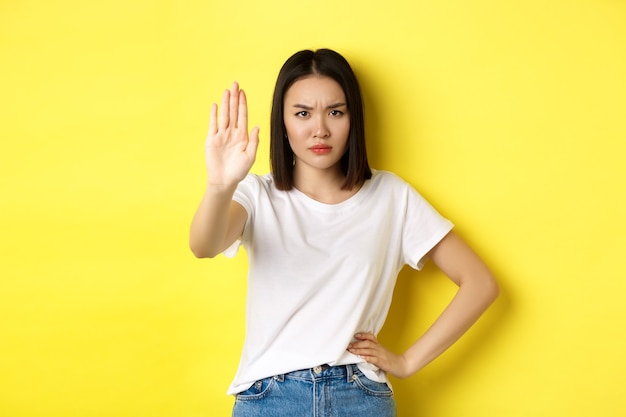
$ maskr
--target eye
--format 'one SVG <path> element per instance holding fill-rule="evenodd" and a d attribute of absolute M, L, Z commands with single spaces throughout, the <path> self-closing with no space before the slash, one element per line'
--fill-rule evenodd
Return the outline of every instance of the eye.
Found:
<path fill-rule="evenodd" d="M 344 113 L 342 111 L 338 110 L 334 109 L 336 110 L 331 110 L 329 114 L 332 116 L 338 117 L 343 115 Z"/>
<path fill-rule="evenodd" d="M 296 113 L 295 115 L 298 117 L 304 118 L 308 116 L 309 114 L 309 112 L 304 110 L 301 111 Z"/>

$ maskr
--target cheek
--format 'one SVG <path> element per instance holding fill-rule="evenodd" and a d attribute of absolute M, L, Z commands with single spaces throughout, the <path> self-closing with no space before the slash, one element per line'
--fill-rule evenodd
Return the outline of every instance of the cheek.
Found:
<path fill-rule="evenodd" d="M 297 140 L 305 135 L 305 129 L 303 125 L 291 124 L 286 123 L 285 126 L 286 131 L 287 135 L 290 140 Z"/>
<path fill-rule="evenodd" d="M 295 151 L 301 146 L 304 141 L 303 141 L 301 133 L 296 129 L 290 129 L 286 126 L 287 139 L 286 139 L 290 147 L 293 151 Z"/>
<path fill-rule="evenodd" d="M 346 138 L 346 142 L 350 132 L 350 123 L 347 123 L 342 126 L 341 127 L 341 135 Z"/>

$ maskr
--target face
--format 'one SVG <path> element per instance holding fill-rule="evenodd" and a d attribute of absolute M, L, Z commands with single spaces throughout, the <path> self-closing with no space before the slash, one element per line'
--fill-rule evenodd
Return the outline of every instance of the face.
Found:
<path fill-rule="evenodd" d="M 350 128 L 350 119 L 344 92 L 338 83 L 329 77 L 312 75 L 297 81 L 288 89 L 284 97 L 284 121 L 290 146 L 295 156 L 295 169 L 337 170 L 341 171 L 340 161 L 346 150 Z"/>

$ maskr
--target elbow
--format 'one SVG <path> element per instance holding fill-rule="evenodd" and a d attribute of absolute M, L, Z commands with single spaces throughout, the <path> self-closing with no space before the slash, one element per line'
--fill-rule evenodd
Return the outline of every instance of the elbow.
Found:
<path fill-rule="evenodd" d="M 500 295 L 500 288 L 497 282 L 493 276 L 489 275 L 489 277 L 486 281 L 484 285 L 484 293 L 487 300 L 489 304 L 493 303 Z"/>
<path fill-rule="evenodd" d="M 212 258 L 216 255 L 209 254 L 201 251 L 196 251 L 192 250 L 193 255 L 198 259 Z"/>
<path fill-rule="evenodd" d="M 213 258 L 218 255 L 217 254 L 201 251 L 197 251 L 192 250 L 193 255 L 197 258 L 200 259 Z"/>
<path fill-rule="evenodd" d="M 201 245 L 194 244 L 193 242 L 190 242 L 190 249 L 192 253 L 196 258 L 200 259 L 209 258 L 213 258 L 218 255 L 218 252 L 212 251 Z"/>
<path fill-rule="evenodd" d="M 460 288 L 464 288 L 473 293 L 473 297 L 475 301 L 486 309 L 497 299 L 500 294 L 500 288 L 496 280 L 490 272 L 486 271 L 473 275 L 470 279 L 460 281 Z"/>

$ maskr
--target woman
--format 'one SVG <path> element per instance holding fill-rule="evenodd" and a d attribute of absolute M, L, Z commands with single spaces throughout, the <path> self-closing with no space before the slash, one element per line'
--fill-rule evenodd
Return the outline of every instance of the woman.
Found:
<path fill-rule="evenodd" d="M 365 150 L 363 107 L 358 82 L 348 62 L 335 51 L 325 49 L 299 52 L 288 59 L 280 70 L 273 97 L 270 151 L 272 173 L 262 176 L 249 174 L 259 142 L 259 127 L 248 133 L 246 96 L 236 83 L 223 94 L 219 116 L 216 103 L 212 105 L 206 151 L 208 178 L 206 191 L 193 219 L 189 244 L 196 257 L 213 257 L 220 253 L 232 255 L 241 243 L 246 247 L 250 263 L 246 323 L 246 338 L 238 372 L 228 392 L 237 396 L 232 416 L 311 416 L 326 415 L 395 416 L 395 402 L 385 374 L 405 378 L 419 371 L 454 343 L 468 329 L 497 297 L 498 287 L 485 264 L 452 230 L 452 224 L 441 216 L 410 186 L 392 173 L 370 169 Z M 428 331 L 402 354 L 395 354 L 380 344 L 376 337 L 387 316 L 397 275 L 405 263 L 418 270 L 429 258 L 459 287 L 457 294 Z"/>

